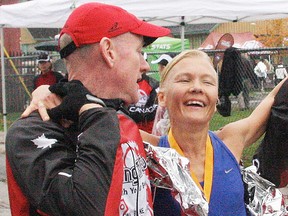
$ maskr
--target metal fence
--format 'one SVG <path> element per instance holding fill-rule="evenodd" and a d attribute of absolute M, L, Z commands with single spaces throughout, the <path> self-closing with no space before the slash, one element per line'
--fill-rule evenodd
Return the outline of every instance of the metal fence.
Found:
<path fill-rule="evenodd" d="M 30 103 L 30 95 L 33 89 L 33 78 L 38 72 L 36 61 L 37 53 L 29 53 L 18 56 L 12 57 L 4 59 L 5 65 L 6 95 L 7 113 L 22 112 L 26 106 Z M 268 72 L 268 74 L 264 81 L 264 92 L 252 83 L 249 80 L 247 84 L 249 91 L 250 109 L 253 109 L 275 85 L 275 70 L 281 61 L 286 69 L 288 66 L 288 47 L 283 48 L 270 48 L 249 50 L 239 49 L 240 53 L 247 53 L 251 58 L 252 63 L 254 68 L 255 64 L 254 58 L 260 56 L 264 59 L 266 59 L 273 65 L 274 69 Z M 232 95 L 230 97 L 232 105 L 232 112 L 240 109 L 238 96 Z M 223 53 L 223 50 L 205 50 L 212 59 L 216 55 Z M 148 74 L 159 79 L 158 72 L 155 70 L 151 70 Z M 59 55 L 55 54 L 51 54 L 53 61 L 59 60 Z M 2 91 L 1 89 L 0 94 L 1 99 L 0 104 L 0 109 L 2 113 Z M 160 53 L 148 53 L 148 55 L 156 55 Z"/>
<path fill-rule="evenodd" d="M 243 82 L 244 88 L 240 94 L 236 95 L 230 94 L 229 99 L 231 103 L 231 116 L 236 119 L 242 118 L 247 116 L 263 99 L 275 86 L 277 82 L 275 75 L 275 71 L 280 64 L 288 71 L 288 47 L 275 48 L 247 49 L 236 49 L 242 54 L 247 54 L 249 60 L 252 66 L 252 73 L 250 77 L 243 78 Z M 267 61 L 270 66 L 267 66 L 267 77 L 263 81 L 263 89 L 261 88 L 261 84 L 254 71 L 256 64 L 256 59 L 258 59 L 261 58 L 263 62 Z M 223 57 L 224 53 L 224 50 L 202 50 L 210 56 L 212 60 L 219 55 Z M 159 76 L 157 70 L 153 69 L 149 74 L 155 78 L 159 80 Z M 164 53 L 148 53 L 148 55 L 154 55 L 158 56 Z M 220 73 L 221 69 L 217 67 L 218 63 L 215 68 L 218 73 Z M 246 106 L 244 99 L 247 100 L 248 97 L 248 105 Z M 240 69 L 240 74 L 243 70 L 245 69 Z M 243 98 L 243 94 L 245 96 L 246 93 L 246 98 Z M 233 115 L 239 115 L 234 117 Z"/>
<path fill-rule="evenodd" d="M 36 59 L 40 52 L 36 53 L 27 53 L 20 56 L 15 53 L 9 57 L 4 59 L 5 69 L 5 76 L 6 98 L 6 107 L 7 113 L 22 112 L 26 106 L 30 103 L 31 92 L 33 91 L 33 80 L 35 76 L 39 73 L 36 63 Z M 52 55 L 51 56 L 54 62 L 59 59 L 59 55 Z M 1 103 L 0 101 L 1 108 L 0 109 L 2 113 L 2 88 L 0 92 Z M 1 83 L 2 85 L 2 78 Z"/>

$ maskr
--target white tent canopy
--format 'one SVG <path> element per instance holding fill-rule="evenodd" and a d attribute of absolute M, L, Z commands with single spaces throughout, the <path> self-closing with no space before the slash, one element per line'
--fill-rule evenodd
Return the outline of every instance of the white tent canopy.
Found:
<path fill-rule="evenodd" d="M 183 21 L 181 17 L 185 16 L 185 23 L 216 23 L 238 21 L 253 21 L 267 19 L 283 18 L 288 16 L 288 1 L 286 0 L 234 0 L 181 0 L 176 2 L 169 0 L 127 0 L 123 1 L 117 0 L 99 0 L 98 2 L 117 5 L 124 8 L 138 17 L 157 24 L 165 26 L 170 25 L 178 25 Z M 6 27 L 43 28 L 61 28 L 69 15 L 75 8 L 84 3 L 91 2 L 94 0 L 33 0 L 31 1 L 9 5 L 4 5 L 0 6 L 0 26 Z"/>

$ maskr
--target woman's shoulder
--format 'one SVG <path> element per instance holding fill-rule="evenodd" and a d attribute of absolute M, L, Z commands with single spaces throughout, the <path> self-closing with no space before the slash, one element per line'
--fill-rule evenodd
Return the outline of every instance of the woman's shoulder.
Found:
<path fill-rule="evenodd" d="M 242 146 L 241 138 L 234 134 L 236 134 L 237 134 L 233 125 L 228 125 L 223 128 L 217 131 L 212 132 L 213 135 L 214 133 L 214 138 L 215 138 L 222 143 L 223 143 L 224 146 L 233 154 L 237 161 L 241 161 L 240 160 L 243 150 L 243 144 Z M 233 132 L 234 130 L 234 133 Z"/>

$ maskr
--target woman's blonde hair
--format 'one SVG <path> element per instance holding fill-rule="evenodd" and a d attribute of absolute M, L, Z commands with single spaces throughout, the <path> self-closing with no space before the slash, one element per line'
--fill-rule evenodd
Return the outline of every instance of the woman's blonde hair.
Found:
<path fill-rule="evenodd" d="M 183 51 L 175 57 L 173 59 L 170 63 L 169 62 L 163 71 L 160 76 L 160 87 L 162 87 L 169 73 L 174 66 L 183 59 L 185 58 L 196 57 L 206 58 L 211 64 L 213 67 L 213 64 L 209 56 L 204 52 L 199 50 L 194 50 L 193 49 L 189 50 Z"/>

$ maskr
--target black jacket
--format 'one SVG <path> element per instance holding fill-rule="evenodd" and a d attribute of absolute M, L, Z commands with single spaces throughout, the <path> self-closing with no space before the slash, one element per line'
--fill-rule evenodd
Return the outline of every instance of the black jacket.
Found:
<path fill-rule="evenodd" d="M 96 215 L 122 215 L 124 211 L 132 215 L 137 215 L 143 212 L 148 215 L 152 208 L 151 199 L 151 192 L 149 184 L 144 148 L 138 128 L 132 120 L 121 112 L 117 112 L 110 108 L 96 108 L 84 112 L 80 117 L 79 124 L 69 128 L 65 128 L 52 121 L 43 122 L 37 113 L 33 113 L 28 117 L 17 120 L 9 129 L 6 138 L 7 167 L 8 183 L 11 210 L 13 215 L 38 215 L 40 211 L 50 215 L 75 215 L 79 216 Z"/>
<path fill-rule="evenodd" d="M 288 79 L 283 84 L 275 98 L 275 101 L 272 107 L 271 113 L 268 124 L 265 136 L 255 154 L 253 159 L 257 159 L 256 164 L 258 161 L 259 168 L 258 170 L 261 176 L 275 184 L 277 186 L 286 186 L 288 183 L 288 176 L 284 177 L 284 174 L 288 172 Z"/>

